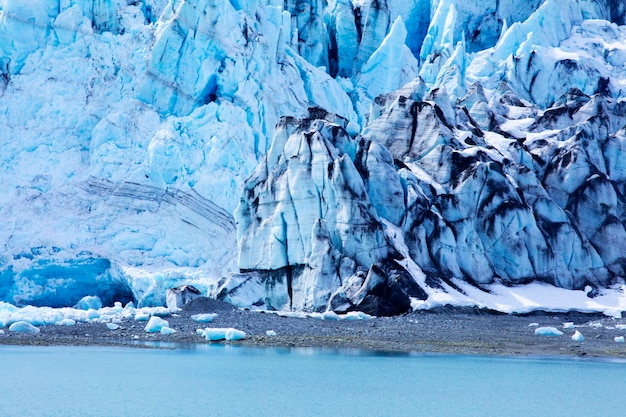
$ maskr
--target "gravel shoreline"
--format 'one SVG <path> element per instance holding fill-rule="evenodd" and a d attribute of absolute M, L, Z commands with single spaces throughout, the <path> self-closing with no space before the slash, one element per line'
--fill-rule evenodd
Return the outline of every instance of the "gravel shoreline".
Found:
<path fill-rule="evenodd" d="M 180 312 L 164 318 L 177 333 L 168 335 L 144 332 L 146 322 L 129 319 L 121 321 L 119 329 L 112 330 L 100 322 L 78 323 L 74 326 L 43 325 L 39 334 L 9 332 L 6 327 L 0 335 L 0 345 L 32 345 L 168 347 L 184 347 L 193 344 L 219 343 L 253 347 L 277 347 L 290 348 L 307 347 L 337 349 L 356 349 L 368 351 L 528 356 L 553 356 L 626 358 L 626 344 L 615 342 L 614 337 L 626 336 L 626 330 L 619 325 L 626 325 L 626 320 L 612 318 L 599 314 L 538 312 L 526 315 L 508 315 L 477 309 L 447 307 L 426 311 L 418 311 L 396 317 L 361 320 L 329 320 L 283 317 L 278 314 L 240 310 L 222 302 L 201 298 L 188 303 Z M 246 332 L 246 338 L 238 341 L 222 342 L 209 342 L 195 332 L 204 327 L 232 327 Z M 538 326 L 554 326 L 564 334 L 557 337 L 536 336 L 534 331 Z M 191 315 L 201 313 L 217 313 L 217 317 L 210 323 L 199 323 L 191 319 Z M 577 329 L 586 339 L 581 342 L 573 341 L 571 337 Z M 574 323 L 574 328 L 564 328 L 564 323 Z M 265 333 L 271 329 L 277 334 L 271 337 Z"/>

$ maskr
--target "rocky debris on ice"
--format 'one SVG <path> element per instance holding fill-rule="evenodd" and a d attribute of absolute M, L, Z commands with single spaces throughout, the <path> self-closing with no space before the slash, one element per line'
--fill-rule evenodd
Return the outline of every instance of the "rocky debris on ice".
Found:
<path fill-rule="evenodd" d="M 235 214 L 238 223 L 239 263 L 242 271 L 257 270 L 259 274 L 241 274 L 224 285 L 218 296 L 222 299 L 233 301 L 245 287 L 248 294 L 254 291 L 254 286 L 260 286 L 260 298 L 254 305 L 264 305 L 269 309 L 288 309 L 323 312 L 330 303 L 335 310 L 356 310 L 375 315 L 393 315 L 408 311 L 411 297 L 426 298 L 424 293 L 401 265 L 387 259 L 394 255 L 374 204 L 381 206 L 386 203 L 389 209 L 385 212 L 399 218 L 399 210 L 391 205 L 398 205 L 403 191 L 389 154 L 377 144 L 351 137 L 345 129 L 347 120 L 313 107 L 307 119 L 284 119 L 278 129 L 270 150 L 253 175 L 246 183 L 244 194 Z M 355 281 L 350 277 L 361 277 L 362 290 L 345 295 L 345 291 L 336 292 L 345 283 Z M 372 202 L 368 197 L 368 190 L 374 198 Z"/>

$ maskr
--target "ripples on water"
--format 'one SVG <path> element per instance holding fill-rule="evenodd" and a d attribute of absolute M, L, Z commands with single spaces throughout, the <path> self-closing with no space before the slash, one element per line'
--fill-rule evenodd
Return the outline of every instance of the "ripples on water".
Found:
<path fill-rule="evenodd" d="M 415 354 L 375 354 L 356 351 L 334 351 L 314 349 L 260 349 L 202 345 L 175 349 L 147 349 L 80 347 L 0 347 L 0 415 L 4 417 L 41 416 L 150 416 L 429 416 L 600 416 L 621 415 L 624 411 L 623 393 L 626 386 L 626 362 L 545 358 L 540 359 Z"/>

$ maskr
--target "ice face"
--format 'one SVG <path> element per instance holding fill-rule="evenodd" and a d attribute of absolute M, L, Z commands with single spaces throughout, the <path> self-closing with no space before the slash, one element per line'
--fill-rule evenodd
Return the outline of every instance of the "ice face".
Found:
<path fill-rule="evenodd" d="M 99 296 L 104 305 L 133 299 L 139 306 L 164 304 L 166 289 L 188 284 L 242 306 L 320 310 L 330 307 L 389 309 L 390 299 L 405 307 L 411 298 L 422 301 L 425 295 L 404 281 L 404 271 L 434 300 L 426 281 L 447 289 L 445 280 L 516 284 L 538 280 L 565 288 L 604 287 L 623 280 L 624 201 L 626 170 L 621 154 L 624 147 L 624 4 L 610 0 L 461 1 L 457 0 L 320 1 L 110 0 L 84 1 L 0 0 L 0 137 L 4 138 L 0 162 L 0 217 L 0 299 L 17 304 L 71 306 L 87 295 Z M 309 130 L 280 123 L 282 117 L 308 118 L 310 106 L 322 108 L 331 116 Z M 391 292 L 371 293 L 384 287 L 413 288 L 397 297 Z M 257 208 L 247 194 L 253 193 L 268 205 Z M 401 261 L 402 267 L 387 262 L 388 255 Z M 334 124 L 342 127 L 343 135 L 333 135 Z"/>

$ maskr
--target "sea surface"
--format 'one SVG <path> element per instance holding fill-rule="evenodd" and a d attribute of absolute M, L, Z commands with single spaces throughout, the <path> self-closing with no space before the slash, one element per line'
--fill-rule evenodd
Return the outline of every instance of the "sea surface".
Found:
<path fill-rule="evenodd" d="M 488 357 L 416 354 L 380 354 L 346 350 L 241 348 L 229 346 L 178 346 L 175 350 L 165 344 L 165 349 L 101 347 L 26 347 L 0 346 L 0 415 L 4 417 L 49 416 L 77 417 L 94 416 L 186 416 L 482 416 L 619 416 L 626 410 L 626 361 L 577 359 Z"/>

